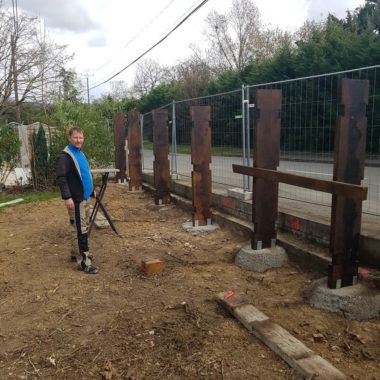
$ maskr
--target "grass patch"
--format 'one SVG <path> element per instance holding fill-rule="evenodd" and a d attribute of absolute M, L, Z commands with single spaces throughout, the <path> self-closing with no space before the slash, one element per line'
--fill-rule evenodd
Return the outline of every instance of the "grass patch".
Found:
<path fill-rule="evenodd" d="M 36 202 L 44 201 L 60 197 L 60 196 L 59 192 L 32 192 L 30 193 L 7 194 L 0 194 L 0 203 L 3 203 L 20 198 L 24 199 L 24 201 L 17 204 L 22 204 Z M 18 205 L 16 204 L 14 205 L 4 206 L 0 208 L 0 212 L 7 207 Z"/>

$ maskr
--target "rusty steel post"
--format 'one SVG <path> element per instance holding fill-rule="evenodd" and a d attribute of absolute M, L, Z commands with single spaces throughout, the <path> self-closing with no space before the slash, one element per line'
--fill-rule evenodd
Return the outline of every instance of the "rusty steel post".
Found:
<path fill-rule="evenodd" d="M 129 112 L 128 115 L 128 130 L 127 128 L 128 148 L 129 152 L 128 157 L 129 175 L 130 179 L 129 184 L 129 190 L 133 191 L 137 191 L 142 189 L 142 170 L 141 147 L 140 117 L 139 112 Z"/>
<path fill-rule="evenodd" d="M 126 138 L 125 117 L 124 113 L 118 112 L 119 113 L 114 113 L 112 118 L 113 122 L 114 145 L 115 149 L 115 168 L 119 169 L 119 171 L 116 175 L 116 181 L 122 182 L 126 181 L 126 159 L 125 142 Z"/>
<path fill-rule="evenodd" d="M 191 129 L 191 159 L 193 167 L 192 176 L 192 194 L 193 214 L 192 216 L 193 226 L 202 226 L 211 224 L 211 213 L 210 209 L 211 199 L 211 171 L 209 168 L 211 161 L 211 129 L 209 125 L 210 119 L 210 106 L 193 106 L 190 110 L 193 126 Z"/>
<path fill-rule="evenodd" d="M 364 169 L 366 138 L 366 107 L 368 103 L 369 89 L 369 80 L 362 80 L 342 79 L 339 88 L 339 110 L 335 138 L 334 165 L 333 180 L 359 185 L 364 176 Z M 358 257 L 362 208 L 362 200 L 357 198 L 348 198 L 341 195 L 333 195 L 332 202 L 330 239 L 330 252 L 332 256 L 332 262 L 329 266 L 328 275 L 328 287 L 333 289 L 357 284 L 358 272 Z"/>
<path fill-rule="evenodd" d="M 166 204 L 170 203 L 169 180 L 170 176 L 169 161 L 168 157 L 169 153 L 169 144 L 168 121 L 168 111 L 163 109 L 152 110 L 153 124 L 153 146 L 154 160 L 153 165 L 154 171 L 154 175 L 155 195 L 154 193 L 155 204 Z"/>
<path fill-rule="evenodd" d="M 282 96 L 281 90 L 257 90 L 256 94 L 254 142 L 254 153 L 253 164 L 254 168 L 258 168 L 276 170 L 279 164 L 280 148 L 280 131 L 281 123 L 280 116 Z M 253 195 L 252 211 L 254 227 L 251 242 L 252 249 L 260 249 L 274 247 L 276 243 L 277 232 L 276 229 L 276 223 L 278 212 L 278 182 L 268 181 L 261 178 L 253 178 Z"/>

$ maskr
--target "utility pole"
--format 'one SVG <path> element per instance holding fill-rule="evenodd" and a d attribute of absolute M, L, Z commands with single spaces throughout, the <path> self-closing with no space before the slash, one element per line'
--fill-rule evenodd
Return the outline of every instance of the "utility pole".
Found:
<path fill-rule="evenodd" d="M 13 33 L 11 36 L 11 61 L 12 71 L 14 86 L 15 109 L 15 113 L 16 121 L 21 124 L 21 115 L 19 102 L 18 95 L 18 88 L 17 73 L 16 52 L 16 41 L 15 36 Z"/>
<path fill-rule="evenodd" d="M 16 47 L 18 34 L 18 11 L 17 0 L 12 0 L 13 13 L 14 31 L 11 35 L 11 69 L 13 78 L 14 86 L 15 110 L 15 117 L 17 122 L 21 124 L 21 116 L 19 100 L 18 95 L 18 84 L 17 61 L 17 51 Z"/>
<path fill-rule="evenodd" d="M 90 103 L 90 99 L 89 84 L 89 78 L 87 74 L 86 78 L 87 88 L 87 101 L 89 105 Z"/>

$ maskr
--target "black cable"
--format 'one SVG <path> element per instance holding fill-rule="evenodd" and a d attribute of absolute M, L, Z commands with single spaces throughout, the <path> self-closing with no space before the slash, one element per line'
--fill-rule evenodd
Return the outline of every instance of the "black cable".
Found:
<path fill-rule="evenodd" d="M 196 12 L 204 5 L 209 1 L 205 0 L 200 4 L 183 19 L 173 28 L 162 38 L 156 43 L 139 56 L 137 58 L 107 79 L 102 82 L 91 87 L 90 90 L 94 89 L 108 82 L 120 74 L 139 60 L 162 42 L 171 34 L 177 29 L 190 17 Z"/>

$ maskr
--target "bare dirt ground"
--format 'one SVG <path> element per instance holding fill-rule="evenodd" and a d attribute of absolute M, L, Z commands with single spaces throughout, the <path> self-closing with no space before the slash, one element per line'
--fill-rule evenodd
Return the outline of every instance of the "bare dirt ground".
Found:
<path fill-rule="evenodd" d="M 128 193 L 125 186 L 110 184 L 104 201 L 121 236 L 117 237 L 110 229 L 93 230 L 90 245 L 100 271 L 97 275 L 86 275 L 76 270 L 75 264 L 68 262 L 69 248 L 69 225 L 63 203 L 60 199 L 10 207 L 0 214 L 0 379 L 249 379 L 297 379 L 292 369 L 252 335 L 216 303 L 214 294 L 232 289 L 246 294 L 255 306 L 351 378 L 358 379 L 380 379 L 380 319 L 362 322 L 347 320 L 344 316 L 316 310 L 303 303 L 301 293 L 306 284 L 322 275 L 315 273 L 306 273 L 291 263 L 282 268 L 261 274 L 244 271 L 233 265 L 234 256 L 245 241 L 223 228 L 208 235 L 194 235 L 182 231 L 181 224 L 191 218 L 190 214 L 173 205 L 159 207 L 154 204 L 150 193 Z M 147 276 L 140 271 L 140 263 L 143 256 L 165 260 L 165 272 L 159 275 Z"/>

